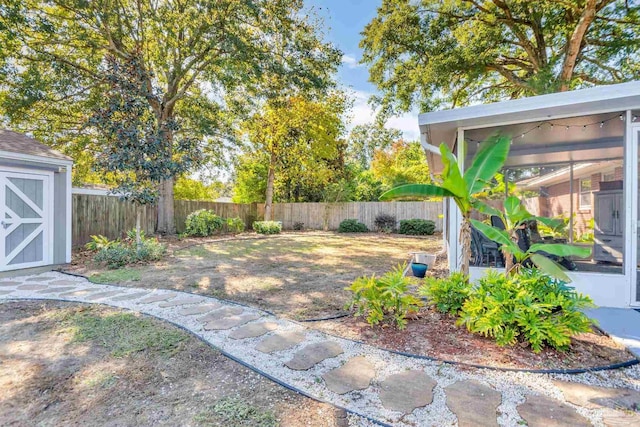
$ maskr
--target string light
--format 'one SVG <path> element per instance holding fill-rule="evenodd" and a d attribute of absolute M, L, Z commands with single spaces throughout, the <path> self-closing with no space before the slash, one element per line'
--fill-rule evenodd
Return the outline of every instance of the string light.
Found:
<path fill-rule="evenodd" d="M 619 116 L 619 119 L 622 121 L 624 121 L 624 117 L 621 113 Z"/>
<path fill-rule="evenodd" d="M 635 115 L 634 115 L 632 119 L 633 123 L 634 122 L 636 121 L 638 117 Z"/>

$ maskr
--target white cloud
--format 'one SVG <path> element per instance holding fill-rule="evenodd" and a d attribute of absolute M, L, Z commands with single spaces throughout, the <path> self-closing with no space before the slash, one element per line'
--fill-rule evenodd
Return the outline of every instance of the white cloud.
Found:
<path fill-rule="evenodd" d="M 358 63 L 358 61 L 354 55 L 352 55 L 346 54 L 342 56 L 342 64 L 351 69 L 353 69 L 361 67 L 362 65 Z"/>
<path fill-rule="evenodd" d="M 351 92 L 355 99 L 352 112 L 352 119 L 349 125 L 349 130 L 355 126 L 373 122 L 378 111 L 374 109 L 367 103 L 372 94 L 367 92 L 355 90 Z M 419 140 L 418 112 L 410 112 L 399 116 L 393 116 L 388 119 L 386 123 L 386 127 L 399 129 L 403 133 L 404 139 L 412 141 Z"/>

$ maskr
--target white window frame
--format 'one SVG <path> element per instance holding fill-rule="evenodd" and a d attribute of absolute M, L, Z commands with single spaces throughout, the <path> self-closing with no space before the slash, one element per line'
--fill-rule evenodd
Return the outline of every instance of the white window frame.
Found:
<path fill-rule="evenodd" d="M 586 210 L 591 209 L 593 200 L 592 199 L 592 185 L 591 178 L 589 177 L 587 178 L 580 178 L 578 188 L 578 202 L 580 210 Z M 588 204 L 584 204 L 582 198 L 583 194 L 587 194 L 588 192 L 590 201 Z M 583 186 L 583 182 L 589 180 L 589 191 L 583 191 L 582 186 Z"/>

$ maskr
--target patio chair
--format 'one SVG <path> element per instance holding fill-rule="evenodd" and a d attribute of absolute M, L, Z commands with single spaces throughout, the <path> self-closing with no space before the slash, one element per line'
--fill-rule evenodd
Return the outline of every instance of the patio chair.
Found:
<path fill-rule="evenodd" d="M 487 237 L 474 227 L 472 227 L 471 230 L 472 263 L 474 266 L 491 266 L 493 260 L 495 267 L 502 267 L 502 255 L 499 248 L 499 244 L 487 238 Z"/>

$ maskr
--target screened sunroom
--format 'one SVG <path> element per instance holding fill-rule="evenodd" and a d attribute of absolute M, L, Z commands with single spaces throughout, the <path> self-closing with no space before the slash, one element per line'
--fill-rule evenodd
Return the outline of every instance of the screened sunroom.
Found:
<path fill-rule="evenodd" d="M 457 155 L 463 168 L 470 163 L 481 141 L 496 133 L 510 136 L 512 140 L 509 156 L 503 170 L 500 184 L 487 195 L 487 202 L 498 207 L 507 195 L 515 195 L 536 215 L 562 219 L 563 226 L 552 230 L 540 224 L 530 226 L 527 236 L 534 243 L 569 243 L 591 248 L 591 256 L 583 259 L 562 259 L 556 260 L 567 269 L 575 287 L 580 291 L 590 295 L 598 305 L 616 307 L 640 306 L 640 252 L 638 248 L 638 209 L 639 191 L 638 176 L 640 133 L 640 81 L 614 85 L 422 114 L 419 118 L 422 140 L 432 172 L 436 174 L 442 169 L 437 145 L 445 141 Z M 459 269 L 461 250 L 458 239 L 461 217 L 452 201 L 445 201 L 445 229 L 444 238 L 448 248 L 449 263 L 452 270 Z M 503 261 L 496 245 L 490 242 L 472 242 L 471 276 L 476 279 L 490 268 L 501 268 Z"/>

